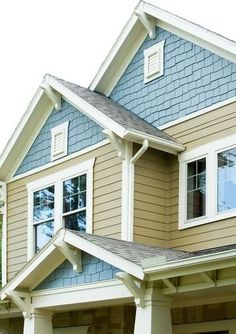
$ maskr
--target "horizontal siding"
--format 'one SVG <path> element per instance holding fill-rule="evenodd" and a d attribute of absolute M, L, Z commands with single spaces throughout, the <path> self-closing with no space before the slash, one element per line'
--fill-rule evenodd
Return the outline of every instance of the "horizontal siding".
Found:
<path fill-rule="evenodd" d="M 27 205 L 28 197 L 26 184 L 35 180 L 82 162 L 92 158 L 96 157 L 94 169 L 94 200 L 93 205 L 94 233 L 119 238 L 121 234 L 121 170 L 122 172 L 121 163 L 117 158 L 117 154 L 109 144 L 96 150 L 58 165 L 51 168 L 12 182 L 8 184 L 8 203 L 7 243 L 7 262 L 8 280 L 19 270 L 20 270 L 27 260 Z"/>
<path fill-rule="evenodd" d="M 167 246 L 168 242 L 167 216 L 168 196 L 168 174 L 166 154 L 150 149 L 137 161 L 135 168 L 135 182 L 134 205 L 134 241 L 148 245 Z"/>
<path fill-rule="evenodd" d="M 165 128 L 165 132 L 172 136 L 187 147 L 188 149 L 193 148 L 224 137 L 230 135 L 235 134 L 236 119 L 235 117 L 236 103 L 233 103 L 226 106 L 204 114 L 195 118 L 189 120 L 166 129 Z"/>
<path fill-rule="evenodd" d="M 179 193 L 178 195 L 179 179 L 178 161 L 177 157 L 169 156 L 170 179 L 169 186 L 169 199 L 170 203 L 169 218 L 169 227 L 170 247 L 191 251 L 227 245 L 235 243 L 236 235 L 236 218 L 233 218 L 181 230 L 178 229 L 178 209 Z M 179 124 L 165 130 L 166 132 L 174 137 L 189 149 L 205 144 L 213 140 L 216 140 L 235 133 L 236 119 L 235 117 L 236 103 L 232 103 L 232 104 Z"/>

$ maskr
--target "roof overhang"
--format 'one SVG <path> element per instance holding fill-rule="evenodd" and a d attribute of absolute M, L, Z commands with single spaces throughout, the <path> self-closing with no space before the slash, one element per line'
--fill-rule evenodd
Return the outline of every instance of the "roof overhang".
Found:
<path fill-rule="evenodd" d="M 151 20 L 155 19 L 156 25 L 173 33 L 214 53 L 235 63 L 236 61 L 236 43 L 218 34 L 208 30 L 200 26 L 159 8 L 154 5 L 144 1 L 140 1 L 133 13 L 133 14 L 124 28 L 98 72 L 92 81 L 89 87 L 92 90 L 100 92 L 108 96 L 124 72 L 133 57 L 149 32 L 138 17 L 141 17 L 136 13 L 142 13 Z M 113 69 L 115 65 L 116 71 L 116 75 L 111 78 L 114 73 Z M 128 44 L 133 46 L 128 48 Z"/>

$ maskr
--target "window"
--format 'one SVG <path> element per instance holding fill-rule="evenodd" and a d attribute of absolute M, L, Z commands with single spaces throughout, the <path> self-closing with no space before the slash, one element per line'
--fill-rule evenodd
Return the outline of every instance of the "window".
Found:
<path fill-rule="evenodd" d="M 179 183 L 179 228 L 186 228 L 214 221 L 236 216 L 236 136 L 232 136 L 219 140 L 205 145 L 187 152 L 184 152 L 179 155 L 180 168 Z"/>
<path fill-rule="evenodd" d="M 29 205 L 28 220 L 28 241 L 29 259 L 43 247 L 52 237 L 57 230 L 62 227 L 69 229 L 85 232 L 92 233 L 92 170 L 95 159 L 91 159 L 80 164 L 60 171 L 38 180 L 32 182 L 27 185 L 28 191 L 28 201 Z"/>
<path fill-rule="evenodd" d="M 163 66 L 164 60 L 163 52 L 164 46 L 164 41 L 161 42 L 156 44 L 149 48 L 145 50 L 144 51 L 144 82 L 146 83 L 163 75 L 163 71 L 164 65 Z"/>
<path fill-rule="evenodd" d="M 66 123 L 61 124 L 58 126 L 51 129 L 51 160 L 55 160 L 64 156 L 67 155 L 68 132 L 68 128 L 69 122 L 64 122 Z"/>

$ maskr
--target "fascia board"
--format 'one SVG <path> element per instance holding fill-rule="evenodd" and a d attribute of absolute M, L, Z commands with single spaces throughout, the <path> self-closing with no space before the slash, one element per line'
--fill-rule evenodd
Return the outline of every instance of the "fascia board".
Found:
<path fill-rule="evenodd" d="M 235 266 L 236 254 L 236 250 L 230 250 L 226 251 L 207 255 L 198 256 L 191 258 L 181 260 L 173 261 L 169 263 L 156 266 L 152 264 L 148 265 L 148 259 L 143 261 L 142 265 L 144 273 L 149 276 L 149 280 L 155 280 L 174 277 L 183 275 L 187 275 L 192 274 L 213 270 L 227 268 Z M 152 261 L 152 259 L 149 260 Z"/>
<path fill-rule="evenodd" d="M 149 146 L 153 148 L 157 149 L 176 155 L 180 152 L 182 152 L 185 150 L 185 146 L 181 144 L 176 143 L 160 138 L 141 132 L 132 130 L 127 130 L 123 138 L 137 143 L 142 143 L 143 140 L 147 139 L 149 142 Z"/>
<path fill-rule="evenodd" d="M 83 239 L 83 238 L 68 231 L 65 231 L 64 241 L 79 249 L 92 255 L 128 273 L 141 280 L 145 279 L 144 278 L 144 274 L 142 268 L 136 264 L 125 259 L 120 257 L 117 255 L 108 251 L 103 248 L 98 246 L 87 240 Z"/>
<path fill-rule="evenodd" d="M 99 110 L 90 104 L 66 87 L 60 83 L 55 79 L 54 78 L 49 76 L 48 79 L 48 84 L 57 91 L 71 104 L 85 115 L 101 126 L 103 129 L 107 128 L 114 132 L 115 133 L 120 137 L 122 138 L 125 131 L 125 128 L 121 126 L 103 113 Z"/>
<path fill-rule="evenodd" d="M 33 98 L 26 111 L 20 120 L 18 124 L 11 137 L 7 143 L 0 157 L 0 170 L 6 162 L 10 154 L 22 132 L 25 127 L 35 108 L 39 102 L 44 93 L 42 89 L 38 88 Z M 18 150 L 20 151 L 20 147 Z"/>
<path fill-rule="evenodd" d="M 89 89 L 99 91 L 101 90 L 98 87 L 102 79 L 108 68 L 111 64 L 113 60 L 117 55 L 117 54 L 121 49 L 129 35 L 132 30 L 137 22 L 139 21 L 138 17 L 133 13 L 124 27 L 107 56 L 105 60 L 102 64 L 97 73 L 92 81 L 89 86 Z"/>
<path fill-rule="evenodd" d="M 152 16 L 157 19 L 156 25 L 161 27 L 179 35 L 179 36 L 187 39 L 221 56 L 233 62 L 236 62 L 236 43 L 220 35 L 198 25 L 157 7 L 151 4 L 144 2 L 143 10 L 147 14 Z"/>

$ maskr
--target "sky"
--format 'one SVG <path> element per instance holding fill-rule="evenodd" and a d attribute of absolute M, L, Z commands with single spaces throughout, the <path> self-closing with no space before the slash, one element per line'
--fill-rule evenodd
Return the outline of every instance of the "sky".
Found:
<path fill-rule="evenodd" d="M 131 14 L 139 0 L 19 0 L 3 0 L 0 4 L 0 94 L 1 99 L 0 116 L 0 152 L 2 151 L 25 111 L 45 74 L 48 73 L 79 84 L 83 86 L 88 87 Z M 235 14 L 236 4 L 235 0 L 227 0 L 223 1 L 217 0 L 148 0 L 158 6 L 236 41 L 236 33 Z"/>

